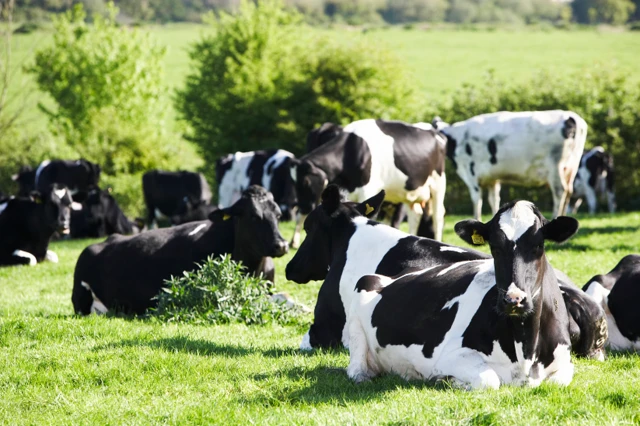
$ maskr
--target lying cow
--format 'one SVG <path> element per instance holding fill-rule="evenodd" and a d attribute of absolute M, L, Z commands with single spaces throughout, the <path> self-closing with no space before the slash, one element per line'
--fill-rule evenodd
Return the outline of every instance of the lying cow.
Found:
<path fill-rule="evenodd" d="M 480 115 L 449 126 L 435 118 L 434 124 L 447 138 L 447 153 L 460 177 L 469 189 L 476 219 L 480 220 L 482 207 L 482 187 L 489 187 L 489 202 L 494 215 L 500 206 L 500 193 L 501 183 L 531 186 L 549 185 L 553 196 L 553 217 L 564 214 L 572 193 L 574 179 L 577 173 L 587 134 L 587 124 L 578 114 L 568 111 L 549 111 L 521 112 L 500 112 Z"/>
<path fill-rule="evenodd" d="M 305 350 L 340 346 L 341 342 L 348 346 L 348 334 L 346 328 L 346 307 L 350 306 L 354 282 L 364 275 L 375 273 L 390 276 L 396 275 L 409 268 L 422 268 L 466 260 L 491 259 L 489 255 L 473 250 L 449 245 L 409 235 L 391 227 L 367 219 L 375 214 L 380 205 L 384 192 L 360 204 L 341 202 L 338 188 L 331 184 L 323 193 L 323 203 L 308 216 L 305 222 L 306 237 L 301 246 L 286 268 L 286 278 L 300 284 L 314 280 L 324 280 L 319 292 L 314 314 L 314 322 L 304 337 L 300 349 Z M 573 284 L 569 278 L 559 270 L 555 272 L 570 314 L 570 332 L 573 350 L 577 355 L 598 359 L 604 359 L 602 331 L 600 325 L 604 319 L 604 313 L 594 301 Z"/>
<path fill-rule="evenodd" d="M 274 278 L 273 260 L 268 256 L 279 257 L 287 252 L 287 244 L 278 231 L 279 208 L 270 193 L 260 187 L 250 186 L 233 206 L 214 211 L 208 221 L 194 222 L 173 227 L 149 231 L 130 237 L 113 235 L 104 242 L 87 247 L 81 254 L 75 268 L 72 300 L 76 313 L 87 315 L 93 312 L 103 313 L 109 310 L 116 309 L 129 313 L 141 314 L 156 303 L 153 299 L 157 296 L 165 281 L 186 271 L 194 269 L 196 263 L 202 263 L 209 257 L 230 253 L 234 260 L 241 261 L 250 274 L 262 274 L 272 282 Z"/>
<path fill-rule="evenodd" d="M 46 191 L 49 186 L 55 183 L 66 186 L 72 194 L 74 201 L 81 202 L 85 199 L 86 195 L 90 189 L 98 185 L 101 172 L 100 166 L 83 159 L 77 160 L 46 160 L 41 163 L 36 170 L 34 184 L 37 191 L 42 192 Z"/>
<path fill-rule="evenodd" d="M 468 243 L 478 245 L 490 243 L 493 259 L 452 263 L 423 269 L 395 278 L 378 275 L 367 275 L 357 282 L 349 316 L 350 362 L 347 371 L 349 377 L 356 382 L 367 380 L 384 372 L 394 372 L 407 379 L 436 379 L 448 377 L 456 384 L 466 388 L 497 388 L 502 384 L 519 384 L 538 386 L 544 379 L 565 386 L 571 382 L 574 370 L 570 353 L 569 318 L 554 270 L 548 262 L 544 250 L 544 240 L 564 242 L 578 230 L 578 223 L 575 219 L 562 216 L 548 222 L 533 204 L 523 200 L 503 206 L 488 224 L 469 219 L 455 225 L 455 232 Z"/>
<path fill-rule="evenodd" d="M 52 251 L 48 250 L 49 242 L 52 235 L 58 231 L 64 234 L 69 234 L 71 196 L 67 188 L 57 185 L 52 185 L 44 194 L 32 193 L 31 197 L 11 197 L 0 202 L 0 262 L 0 266 L 19 265 L 33 265 L 44 260 L 48 260 L 57 263 L 59 257 Z"/>
<path fill-rule="evenodd" d="M 216 179 L 218 183 L 218 206 L 224 208 L 229 207 L 239 198 L 243 190 L 252 185 L 260 185 L 272 193 L 275 201 L 279 206 L 282 212 L 282 220 L 291 220 L 292 210 L 296 203 L 295 191 L 289 170 L 289 161 L 294 155 L 285 150 L 280 149 L 276 150 L 266 150 L 246 152 L 237 152 L 221 158 L 216 162 Z"/>
<path fill-rule="evenodd" d="M 591 296 L 602 306 L 606 313 L 609 332 L 607 347 L 616 350 L 629 350 L 640 351 L 640 312 L 635 305 L 635 301 L 640 297 L 640 255 L 626 255 L 607 275 L 597 275 L 590 279 L 582 289 Z"/>
<path fill-rule="evenodd" d="M 204 176 L 199 173 L 184 171 L 172 172 L 155 170 L 144 173 L 142 180 L 142 185 L 147 214 L 147 223 L 150 228 L 157 227 L 156 219 L 167 218 L 174 218 L 185 215 L 193 208 L 210 203 L 212 196 L 210 188 Z M 172 219 L 172 224 L 176 224 L 175 219 Z M 177 223 L 183 222 L 179 219 Z"/>
<path fill-rule="evenodd" d="M 428 210 L 433 217 L 435 239 L 441 240 L 444 220 L 444 195 L 446 187 L 446 179 L 444 171 L 445 151 L 445 140 L 437 131 L 401 122 L 368 119 L 354 122 L 344 127 L 336 137 L 297 160 L 292 160 L 291 173 L 295 182 L 299 209 L 301 213 L 292 242 L 297 246 L 301 223 L 317 204 L 323 189 L 330 183 L 334 183 L 350 192 L 354 201 L 363 201 L 385 189 L 388 202 L 408 204 L 409 233 L 416 234 L 420 218 L 428 202 Z"/>
<path fill-rule="evenodd" d="M 128 219 L 124 214 L 115 200 L 110 193 L 110 190 L 102 190 L 98 188 L 94 188 L 88 192 L 87 196 L 83 203 L 74 208 L 71 213 L 71 231 L 70 233 L 72 238 L 99 238 L 118 233 L 118 234 L 127 235 L 135 233 L 139 226 Z"/>
<path fill-rule="evenodd" d="M 614 180 L 615 180 L 613 160 L 612 156 L 605 152 L 603 148 L 598 146 L 583 154 L 578 172 L 575 178 L 573 196 L 576 200 L 571 212 L 576 213 L 582 202 L 582 197 L 586 198 L 588 208 L 590 214 L 596 213 L 597 197 L 597 193 L 606 194 L 609 213 L 615 213 L 616 207 L 616 203 L 614 189 Z"/>

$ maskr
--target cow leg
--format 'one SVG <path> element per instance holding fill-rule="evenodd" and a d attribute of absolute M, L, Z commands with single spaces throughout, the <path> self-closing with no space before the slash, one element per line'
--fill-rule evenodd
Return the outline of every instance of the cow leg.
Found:
<path fill-rule="evenodd" d="M 482 201 L 482 189 L 478 186 L 476 186 L 470 190 L 472 203 L 474 207 L 474 218 L 477 220 L 481 220 L 483 199 Z"/>
<path fill-rule="evenodd" d="M 350 320 L 348 325 L 350 337 L 350 345 L 349 349 L 350 355 L 350 361 L 347 370 L 347 374 L 354 382 L 359 383 L 370 380 L 378 374 L 369 361 L 373 361 L 372 357 L 369 353 L 369 348 L 366 336 L 358 318 L 356 317 Z"/>
<path fill-rule="evenodd" d="M 500 207 L 500 200 L 501 182 L 497 180 L 494 184 L 489 186 L 488 191 L 488 200 L 494 216 L 497 213 Z"/>
<path fill-rule="evenodd" d="M 564 214 L 566 200 L 567 202 L 567 196 L 568 196 L 565 185 L 560 174 L 557 174 L 552 177 L 549 184 L 552 192 L 553 202 L 553 218 L 557 217 Z"/>
<path fill-rule="evenodd" d="M 434 238 L 438 241 L 443 241 L 443 236 L 444 220 L 445 212 L 444 201 L 446 189 L 446 175 L 443 173 L 442 175 L 437 177 L 431 188 L 431 193 L 429 203 L 430 203 L 433 221 L 434 232 L 435 234 Z"/>
<path fill-rule="evenodd" d="M 3 264 L 8 266 L 13 265 L 25 265 L 34 266 L 37 264 L 37 260 L 35 256 L 28 252 L 18 249 L 13 252 L 11 257 L 7 259 L 7 263 L 3 262 Z"/>
<path fill-rule="evenodd" d="M 583 198 L 578 198 L 575 203 L 572 209 L 571 206 L 566 213 L 577 214 L 578 210 L 581 205 L 583 201 Z"/>
<path fill-rule="evenodd" d="M 611 190 L 607 190 L 606 192 L 608 207 L 609 213 L 613 214 L 616 210 L 616 204 L 615 193 Z"/>
<path fill-rule="evenodd" d="M 596 210 L 597 202 L 597 197 L 595 189 L 591 186 L 589 185 L 585 185 L 584 192 L 588 208 L 589 214 L 595 214 Z"/>
<path fill-rule="evenodd" d="M 468 390 L 473 389 L 490 388 L 495 389 L 499 388 L 501 381 L 496 371 L 486 364 L 480 355 L 476 352 L 465 348 L 461 348 L 455 353 L 442 356 L 434 368 L 423 372 L 418 367 L 417 371 L 421 373 L 426 377 L 430 377 L 433 370 L 438 370 L 440 377 L 452 377 L 454 385 Z"/>
<path fill-rule="evenodd" d="M 409 233 L 413 235 L 417 235 L 420 219 L 422 215 L 422 212 L 416 212 L 414 208 L 415 204 L 413 206 L 409 205 L 407 211 L 407 216 L 409 227 Z"/>
<path fill-rule="evenodd" d="M 46 260 L 53 263 L 59 263 L 59 259 L 56 253 L 50 250 L 47 250 L 45 257 Z"/>
<path fill-rule="evenodd" d="M 297 249 L 300 247 L 301 239 L 301 230 L 307 215 L 301 214 L 303 213 L 298 212 L 296 216 L 296 223 L 295 227 L 294 232 L 290 246 L 292 248 Z"/>

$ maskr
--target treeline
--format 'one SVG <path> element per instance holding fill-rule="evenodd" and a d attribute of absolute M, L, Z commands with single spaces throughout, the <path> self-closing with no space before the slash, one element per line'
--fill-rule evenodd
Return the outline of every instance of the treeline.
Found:
<path fill-rule="evenodd" d="M 531 24 L 542 22 L 565 24 L 572 22 L 587 24 L 609 24 L 620 25 L 640 19 L 640 0 L 575 0 L 571 2 L 560 0 L 286 0 L 287 4 L 296 8 L 304 15 L 308 22 L 317 24 L 342 23 L 353 25 L 372 24 L 424 23 L 446 22 L 462 24 L 486 23 Z M 120 0 L 115 2 L 120 9 L 123 18 L 138 22 L 201 22 L 203 13 L 238 10 L 242 0 Z M 106 11 L 106 0 L 16 0 L 17 20 L 46 20 L 49 14 L 65 11 L 76 3 L 82 3 L 89 16 Z"/>

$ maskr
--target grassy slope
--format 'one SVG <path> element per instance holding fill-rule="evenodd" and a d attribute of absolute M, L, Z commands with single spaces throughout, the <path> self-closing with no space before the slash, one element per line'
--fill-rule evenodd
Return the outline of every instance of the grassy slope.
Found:
<path fill-rule="evenodd" d="M 605 424 L 640 423 L 640 357 L 615 353 L 604 363 L 578 360 L 573 383 L 567 389 L 544 384 L 537 389 L 507 387 L 497 391 L 467 393 L 442 386 L 435 387 L 388 376 L 360 386 L 350 384 L 343 370 L 349 362 L 347 351 L 300 354 L 296 349 L 304 330 L 292 327 L 192 326 L 103 317 L 77 318 L 71 315 L 70 295 L 74 262 L 82 248 L 91 241 L 53 243 L 61 261 L 59 265 L 43 264 L 33 268 L 5 268 L 0 270 L 0 423 L 12 424 L 237 423 L 285 424 L 457 423 L 464 420 L 477 424 L 515 423 L 524 424 L 541 423 Z M 640 213 L 583 218 L 580 232 L 569 244 L 548 248 L 553 264 L 565 270 L 580 285 L 595 274 L 610 270 L 624 254 L 640 251 Z M 303 286 L 284 282 L 284 268 L 292 253 L 277 261 L 278 285 L 300 300 L 313 302 L 319 283 Z M 461 217 L 448 217 L 445 241 L 456 242 L 451 227 Z M 289 236 L 293 228 L 285 223 L 282 234 Z"/>

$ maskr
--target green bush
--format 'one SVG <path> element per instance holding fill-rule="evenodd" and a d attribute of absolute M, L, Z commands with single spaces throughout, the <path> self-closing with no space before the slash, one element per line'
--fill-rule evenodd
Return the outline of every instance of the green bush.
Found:
<path fill-rule="evenodd" d="M 285 304 L 270 301 L 270 291 L 274 290 L 272 283 L 260 277 L 254 277 L 246 274 L 242 265 L 232 260 L 229 254 L 215 259 L 210 257 L 197 270 L 190 272 L 185 271 L 182 277 L 173 277 L 167 282 L 168 286 L 159 294 L 157 307 L 151 314 L 165 322 L 184 322 L 200 324 L 222 324 L 237 322 L 248 324 L 267 324 L 273 322 L 284 324 L 296 324 L 301 312 L 295 308 L 289 308 Z"/>

